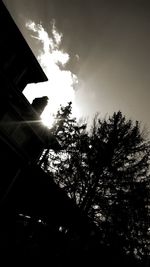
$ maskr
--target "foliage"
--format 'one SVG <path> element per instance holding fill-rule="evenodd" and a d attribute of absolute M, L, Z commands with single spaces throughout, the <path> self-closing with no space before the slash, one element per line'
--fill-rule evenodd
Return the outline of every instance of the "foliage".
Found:
<path fill-rule="evenodd" d="M 148 203 L 149 177 L 148 173 L 149 169 L 149 165 L 150 145 L 140 130 L 140 126 L 138 122 L 133 123 L 131 120 L 127 120 L 120 111 L 114 114 L 106 120 L 102 120 L 96 115 L 90 133 L 87 132 L 85 124 L 78 125 L 75 118 L 71 118 L 71 102 L 67 106 L 62 108 L 58 111 L 55 124 L 51 131 L 58 139 L 62 149 L 57 154 L 53 151 L 47 150 L 42 163 L 43 168 L 51 173 L 56 183 L 66 191 L 68 195 L 72 198 L 84 213 L 89 216 L 94 223 L 98 226 L 101 231 L 101 241 L 108 245 L 113 245 L 114 249 L 120 247 L 128 254 L 133 255 L 140 259 L 148 254 Z"/>

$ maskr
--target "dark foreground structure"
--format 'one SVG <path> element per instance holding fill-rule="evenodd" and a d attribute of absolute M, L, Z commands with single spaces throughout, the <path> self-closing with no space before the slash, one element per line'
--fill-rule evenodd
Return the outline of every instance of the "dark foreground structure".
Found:
<path fill-rule="evenodd" d="M 53 181 L 50 176 L 43 171 L 37 163 L 44 149 L 48 147 L 55 149 L 52 145 L 48 130 L 41 124 L 40 115 L 47 102 L 47 98 L 39 99 L 35 99 L 31 105 L 24 96 L 22 92 L 26 85 L 30 83 L 45 82 L 47 78 L 1 0 L 0 3 L 0 24 L 6 26 L 1 30 L 0 49 L 0 147 L 1 151 L 0 156 L 0 241 L 0 260 L 1 266 L 6 266 L 8 262 L 17 263 L 20 267 L 31 263 L 35 266 L 38 262 L 43 266 L 125 266 L 130 264 L 135 267 L 135 262 L 122 256 L 118 250 L 112 252 L 109 248 L 105 249 L 100 243 L 100 238 L 98 229 L 82 214 L 75 204 Z"/>
<path fill-rule="evenodd" d="M 47 78 L 17 27 L 3 3 L 0 0 L 0 24 L 6 26 L 1 30 L 0 49 L 0 147 L 1 151 L 0 156 L 0 167 L 1 169 L 0 182 L 0 249 L 1 257 L 6 261 L 10 259 L 19 263 L 22 267 L 22 261 L 28 262 L 30 259 L 43 261 L 55 259 L 55 266 L 70 264 L 71 260 L 73 265 L 76 257 L 75 252 L 81 250 L 81 244 L 91 231 L 91 227 L 88 221 L 83 216 L 74 204 L 65 194 L 61 189 L 57 187 L 51 179 L 37 164 L 37 163 L 45 147 L 52 147 L 51 140 L 48 129 L 43 126 L 40 120 L 40 115 L 47 102 L 47 98 L 39 99 L 35 99 L 31 105 L 23 95 L 23 90 L 28 83 L 45 82 Z"/>

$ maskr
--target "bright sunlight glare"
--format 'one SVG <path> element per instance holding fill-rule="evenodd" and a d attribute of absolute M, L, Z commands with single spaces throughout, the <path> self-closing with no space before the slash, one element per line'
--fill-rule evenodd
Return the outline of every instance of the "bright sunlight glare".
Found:
<path fill-rule="evenodd" d="M 43 69 L 49 80 L 46 82 L 34 84 L 28 84 L 23 92 L 26 97 L 29 101 L 31 103 L 35 97 L 48 96 L 49 100 L 48 104 L 45 109 L 41 116 L 43 123 L 50 128 L 52 125 L 54 120 L 54 116 L 61 105 L 65 106 L 68 102 L 72 101 L 72 112 L 75 117 L 79 118 L 79 110 L 76 104 L 75 97 L 75 89 L 78 84 L 78 80 L 77 76 L 70 71 L 65 69 L 66 64 L 69 60 L 69 54 L 60 49 L 62 38 L 62 34 L 58 32 L 55 25 L 55 21 L 53 19 L 52 23 L 51 38 L 47 31 L 43 28 L 42 24 L 36 24 L 32 21 L 28 21 L 26 24 L 27 29 L 31 32 L 31 36 L 38 41 L 41 46 L 37 60 Z"/>

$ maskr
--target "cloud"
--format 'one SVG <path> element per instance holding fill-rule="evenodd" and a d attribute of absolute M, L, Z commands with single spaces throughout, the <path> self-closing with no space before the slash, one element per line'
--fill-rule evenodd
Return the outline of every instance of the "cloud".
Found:
<path fill-rule="evenodd" d="M 78 110 L 77 106 L 75 102 L 75 90 L 77 86 L 78 82 L 77 76 L 70 71 L 65 69 L 66 65 L 70 59 L 70 55 L 59 48 L 61 44 L 63 35 L 57 31 L 54 20 L 53 19 L 52 24 L 51 37 L 41 24 L 36 24 L 32 21 L 27 21 L 26 26 L 31 34 L 32 38 L 37 39 L 41 47 L 37 59 L 39 63 L 43 69 L 48 78 L 48 82 L 27 85 L 24 91 L 24 94 L 31 103 L 35 97 L 39 97 L 45 95 L 49 96 L 49 102 L 42 115 L 42 119 L 44 123 L 50 126 L 52 124 L 53 116 L 57 111 L 60 105 L 60 104 L 65 105 L 71 100 L 73 104 L 73 114 L 78 117 Z"/>

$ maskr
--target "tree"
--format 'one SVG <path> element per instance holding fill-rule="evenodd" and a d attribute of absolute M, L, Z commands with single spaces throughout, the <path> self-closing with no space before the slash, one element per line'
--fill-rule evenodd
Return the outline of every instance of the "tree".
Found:
<path fill-rule="evenodd" d="M 86 126 L 85 122 L 79 125 L 76 121 L 76 118 L 71 117 L 72 104 L 70 101 L 66 107 L 61 106 L 59 111 L 57 112 L 54 124 L 51 130 L 51 135 L 55 136 L 55 137 L 59 142 L 61 148 L 57 151 L 49 149 L 45 150 L 41 158 L 39 163 L 45 171 L 49 172 L 55 181 L 59 186 L 64 188 L 64 189 L 70 197 L 74 199 L 76 203 L 78 203 L 80 194 L 78 194 L 79 188 L 79 183 L 82 183 L 82 178 L 77 177 L 77 173 L 75 169 L 76 163 L 78 167 L 78 174 L 79 172 L 79 163 L 78 165 L 79 158 L 79 154 L 81 146 L 81 141 L 83 146 L 84 139 L 88 138 L 86 131 L 85 133 Z"/>
<path fill-rule="evenodd" d="M 53 134 L 57 136 L 63 150 L 59 153 L 47 152 L 47 158 L 45 168 L 52 175 L 55 182 L 65 190 L 70 197 L 74 199 L 76 203 L 85 214 L 98 226 L 101 231 L 101 241 L 108 245 L 120 247 L 127 254 L 134 255 L 138 258 L 143 258 L 148 252 L 148 206 L 149 174 L 148 176 L 149 166 L 150 144 L 146 139 L 143 132 L 140 129 L 140 124 L 136 121 L 135 123 L 125 118 L 120 111 L 108 118 L 103 120 L 96 116 L 89 134 L 86 130 L 86 124 L 78 125 L 75 119 L 71 119 L 71 103 L 66 107 L 61 107 L 56 117 L 56 123 L 52 130 Z"/>
<path fill-rule="evenodd" d="M 90 193 L 87 203 L 87 208 L 90 215 L 95 217 L 95 220 L 105 235 L 104 242 L 108 241 L 109 244 L 118 244 L 129 254 L 133 254 L 140 258 L 147 254 L 148 242 L 148 237 L 147 233 L 148 229 L 148 207 L 149 167 L 150 145 L 148 141 L 144 138 L 144 133 L 140 132 L 140 126 L 138 122 L 133 123 L 131 120 L 126 120 L 125 116 L 119 111 L 107 120 L 95 119 L 91 133 L 91 152 L 89 164 L 93 167 L 93 172 L 94 180 L 92 197 Z"/>

